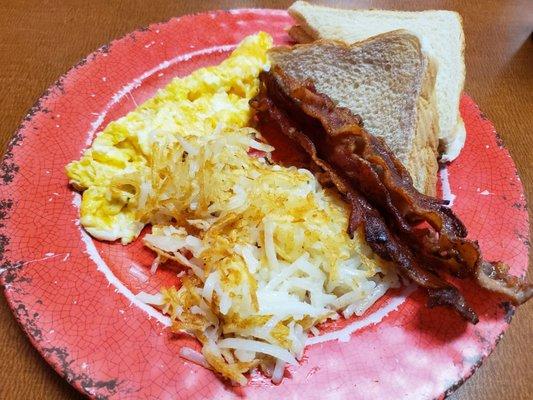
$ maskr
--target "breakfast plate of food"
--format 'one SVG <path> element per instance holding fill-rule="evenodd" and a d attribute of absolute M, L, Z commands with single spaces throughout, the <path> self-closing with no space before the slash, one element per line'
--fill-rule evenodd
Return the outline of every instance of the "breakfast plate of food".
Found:
<path fill-rule="evenodd" d="M 287 10 L 241 9 L 182 16 L 137 31 L 97 50 L 58 80 L 34 106 L 11 141 L 1 166 L 0 280 L 12 311 L 38 352 L 70 383 L 90 398 L 255 399 L 382 398 L 425 399 L 444 398 L 456 389 L 488 356 L 510 324 L 515 308 L 533 296 L 533 287 L 524 280 L 528 257 L 528 217 L 523 188 L 512 160 L 491 123 L 462 90 L 465 78 L 464 38 L 459 14 L 448 11 L 398 12 L 379 10 L 335 10 L 298 1 Z"/>

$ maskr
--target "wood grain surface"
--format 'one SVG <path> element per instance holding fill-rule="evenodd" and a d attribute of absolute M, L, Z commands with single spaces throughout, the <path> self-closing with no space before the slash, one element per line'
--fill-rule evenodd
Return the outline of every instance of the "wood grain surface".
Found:
<path fill-rule="evenodd" d="M 0 148 L 3 152 L 5 145 L 31 106 L 50 85 L 80 59 L 101 45 L 149 23 L 166 20 L 174 16 L 212 9 L 246 7 L 286 8 L 291 1 L 215 1 L 135 0 L 125 1 L 95 0 L 91 1 L 61 0 L 0 0 Z M 533 1 L 390 1 L 324 1 L 319 3 L 342 7 L 389 8 L 410 10 L 439 9 L 456 10 L 462 14 L 465 29 L 467 75 L 465 91 L 471 95 L 495 125 L 516 163 L 529 199 L 533 199 L 533 138 L 531 118 L 533 114 Z M 492 355 L 474 375 L 452 395 L 452 399 L 479 399 L 492 400 L 533 398 L 533 373 L 531 368 L 533 344 L 533 301 L 518 310 L 510 328 Z M 33 348 L 17 325 L 4 298 L 0 295 L 0 399 L 72 399 L 83 398 L 54 372 Z"/>

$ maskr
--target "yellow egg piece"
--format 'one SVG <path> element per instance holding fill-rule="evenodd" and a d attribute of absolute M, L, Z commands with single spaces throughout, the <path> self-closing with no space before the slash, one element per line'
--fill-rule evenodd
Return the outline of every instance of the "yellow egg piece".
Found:
<path fill-rule="evenodd" d="M 267 50 L 272 46 L 272 38 L 263 31 L 244 39 L 228 58 L 218 65 L 199 69 L 188 76 L 175 79 L 152 98 L 125 116 L 109 124 L 102 132 L 98 133 L 91 147 L 85 151 L 81 159 L 68 164 L 66 169 L 70 182 L 77 190 L 84 191 L 81 206 L 81 223 L 94 237 L 104 240 L 114 240 L 121 239 L 122 243 L 128 243 L 135 239 L 140 230 L 139 226 L 147 222 L 138 220 L 140 214 L 135 212 L 131 199 L 142 188 L 128 181 L 128 176 L 137 175 L 142 177 L 149 173 L 149 166 L 153 163 L 152 156 L 153 145 L 162 141 L 171 141 L 176 137 L 203 136 L 217 129 L 240 128 L 248 123 L 250 116 L 249 100 L 257 93 L 259 72 L 268 66 Z"/>

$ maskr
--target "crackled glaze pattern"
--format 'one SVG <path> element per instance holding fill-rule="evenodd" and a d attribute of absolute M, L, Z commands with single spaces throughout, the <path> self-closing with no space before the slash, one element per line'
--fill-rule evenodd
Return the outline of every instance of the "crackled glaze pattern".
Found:
<path fill-rule="evenodd" d="M 284 29 L 292 23 L 283 10 L 240 10 L 181 17 L 140 30 L 98 50 L 60 79 L 34 106 L 13 139 L 0 169 L 0 248 L 1 260 L 0 279 L 13 313 L 44 358 L 77 389 L 95 398 L 222 399 L 246 398 L 263 399 L 335 399 L 346 398 L 371 399 L 393 398 L 414 399 L 443 397 L 461 384 L 493 349 L 511 320 L 515 308 L 481 289 L 465 289 L 466 296 L 481 316 L 478 326 L 467 325 L 446 309 L 427 310 L 423 293 L 417 290 L 382 319 L 353 333 L 349 342 L 332 341 L 308 346 L 301 366 L 288 368 L 284 382 L 277 386 L 256 374 L 246 388 L 235 388 L 225 384 L 210 372 L 178 357 L 181 346 L 198 347 L 194 340 L 185 335 L 171 335 L 161 323 L 129 300 L 130 294 L 178 283 L 172 273 L 162 270 L 155 276 L 148 275 L 152 255 L 137 242 L 126 246 L 91 241 L 89 248 L 81 235 L 76 207 L 64 173 L 64 164 L 79 156 L 97 130 L 143 101 L 176 75 L 182 76 L 199 67 L 220 62 L 245 35 L 264 29 L 272 34 L 278 44 L 289 41 Z M 462 154 L 448 169 L 450 189 L 456 196 L 453 208 L 462 217 L 473 237 L 477 237 L 487 258 L 508 261 L 517 275 L 525 272 L 529 242 L 527 212 L 521 184 L 512 161 L 491 124 L 466 95 L 460 103 L 469 138 Z M 368 312 L 372 313 L 394 300 L 399 293 L 390 293 Z M 324 333 L 344 327 L 354 321 L 342 321 L 322 327 Z M 103 264 L 95 264 L 95 251 Z"/>

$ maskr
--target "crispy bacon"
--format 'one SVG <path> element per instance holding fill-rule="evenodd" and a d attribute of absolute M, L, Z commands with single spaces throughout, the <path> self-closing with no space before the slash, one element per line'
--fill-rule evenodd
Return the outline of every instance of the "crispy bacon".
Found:
<path fill-rule="evenodd" d="M 333 183 L 349 204 L 351 208 L 348 231 L 351 236 L 358 227 L 363 226 L 366 240 L 375 252 L 385 259 L 392 261 L 398 266 L 400 273 L 428 290 L 430 306 L 443 305 L 455 308 L 466 320 L 476 323 L 477 317 L 457 289 L 439 275 L 448 272 L 460 278 L 475 277 L 481 286 L 504 295 L 518 305 L 533 296 L 533 288 L 519 279 L 508 274 L 508 269 L 503 263 L 489 263 L 483 260 L 477 242 L 468 240 L 466 228 L 442 200 L 423 195 L 414 188 L 409 174 L 382 140 L 371 135 L 363 129 L 360 117 L 352 114 L 348 109 L 336 106 L 327 96 L 317 93 L 311 81 L 296 81 L 274 65 L 270 72 L 261 74 L 261 91 L 251 103 L 257 114 L 259 122 L 264 126 L 273 126 L 301 147 L 308 156 L 308 161 L 320 181 Z"/>

